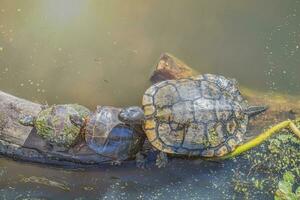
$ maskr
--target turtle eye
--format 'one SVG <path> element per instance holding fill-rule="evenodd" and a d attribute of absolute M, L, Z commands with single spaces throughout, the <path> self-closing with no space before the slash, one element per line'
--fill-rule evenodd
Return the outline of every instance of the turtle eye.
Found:
<path fill-rule="evenodd" d="M 128 114 L 126 113 L 129 111 L 124 110 L 120 111 L 120 112 L 118 116 L 118 118 L 122 121 L 126 120 L 128 118 Z"/>

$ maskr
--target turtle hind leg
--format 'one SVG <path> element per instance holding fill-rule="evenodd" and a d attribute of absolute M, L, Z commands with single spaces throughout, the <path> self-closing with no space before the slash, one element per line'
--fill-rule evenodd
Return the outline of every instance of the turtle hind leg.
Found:
<path fill-rule="evenodd" d="M 156 162 L 156 166 L 159 168 L 166 167 L 168 162 L 168 158 L 166 153 L 162 152 L 160 152 L 157 156 Z"/>
<path fill-rule="evenodd" d="M 113 166 L 120 166 L 122 164 L 121 160 L 117 160 L 119 159 L 111 161 L 110 165 L 111 164 Z"/>

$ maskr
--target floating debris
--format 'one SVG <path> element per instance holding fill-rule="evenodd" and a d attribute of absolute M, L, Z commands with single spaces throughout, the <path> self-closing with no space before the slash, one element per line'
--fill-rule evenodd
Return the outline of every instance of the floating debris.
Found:
<path fill-rule="evenodd" d="M 90 186 L 86 186 L 82 188 L 86 191 L 93 191 L 94 189 L 94 188 Z"/>
<path fill-rule="evenodd" d="M 282 175 L 287 171 L 295 175 L 294 184 L 299 187 L 300 185 L 300 168 L 299 170 L 300 162 L 300 142 L 298 137 L 290 133 L 288 129 L 283 130 L 277 135 L 268 140 L 259 147 L 248 152 L 248 153 L 241 157 L 247 164 L 243 163 L 235 173 L 232 181 L 235 193 L 240 195 L 244 199 L 252 199 L 249 197 L 258 196 L 264 196 L 271 192 L 275 195 L 278 190 L 278 183 L 282 176 L 287 177 L 287 175 Z M 295 125 L 300 128 L 300 121 Z M 286 198 L 276 198 L 276 200 L 283 200 Z M 280 188 L 283 189 L 282 183 Z M 292 197 L 290 200 L 294 200 Z"/>
<path fill-rule="evenodd" d="M 28 183 L 34 183 L 48 186 L 55 187 L 61 189 L 65 191 L 70 191 L 70 188 L 64 184 L 62 183 L 51 180 L 44 177 L 40 177 L 32 176 L 31 177 L 27 177 L 26 179 L 26 177 L 22 178 L 21 182 Z"/>

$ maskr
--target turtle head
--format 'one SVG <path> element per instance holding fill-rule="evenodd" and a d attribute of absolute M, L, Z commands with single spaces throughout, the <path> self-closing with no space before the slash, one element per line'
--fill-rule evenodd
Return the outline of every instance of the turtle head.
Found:
<path fill-rule="evenodd" d="M 72 114 L 74 115 L 70 115 L 70 118 L 69 116 L 71 123 L 80 128 L 83 128 L 84 127 L 86 123 L 85 124 L 85 119 L 82 117 L 76 114 Z"/>
<path fill-rule="evenodd" d="M 144 120 L 144 114 L 143 110 L 139 107 L 135 106 L 131 106 L 133 107 L 128 107 L 124 108 L 120 111 L 119 116 L 118 115 L 119 120 L 125 123 L 132 124 L 141 124 Z"/>
<path fill-rule="evenodd" d="M 37 118 L 31 115 L 24 115 L 26 116 L 22 116 L 19 120 L 19 123 L 25 126 L 34 126 L 34 123 L 36 119 Z"/>

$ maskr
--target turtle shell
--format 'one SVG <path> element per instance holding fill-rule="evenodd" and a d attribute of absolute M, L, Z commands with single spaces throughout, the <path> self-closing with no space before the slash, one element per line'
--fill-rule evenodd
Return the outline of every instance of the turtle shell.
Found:
<path fill-rule="evenodd" d="M 242 111 L 248 106 L 244 100 L 239 91 L 236 81 L 218 75 L 206 74 L 186 79 L 172 80 L 164 81 L 154 85 L 145 92 L 143 99 L 143 107 L 146 118 L 144 128 L 146 134 L 151 144 L 156 148 L 166 153 L 183 155 L 211 157 L 222 156 L 234 150 L 236 146 L 242 142 L 242 136 L 246 131 L 248 123 L 248 116 Z"/>
<path fill-rule="evenodd" d="M 102 107 L 98 107 L 96 112 L 89 116 L 86 124 L 85 137 L 86 142 L 91 149 L 97 153 L 111 158 L 120 161 L 125 160 L 134 156 L 140 149 L 142 145 L 143 141 L 142 134 L 137 131 L 139 131 L 135 126 L 123 123 L 117 118 L 121 110 L 120 108 L 111 107 L 107 106 Z"/>
<path fill-rule="evenodd" d="M 67 104 L 65 105 L 54 105 L 41 111 L 36 118 L 34 125 L 37 130 L 37 134 L 44 138 L 51 144 L 63 147 L 70 147 L 75 144 L 80 135 L 80 128 L 74 125 L 70 120 L 70 116 L 75 114 L 81 117 L 86 117 L 89 115 L 90 111 L 86 108 L 82 106 L 75 104 Z"/>

